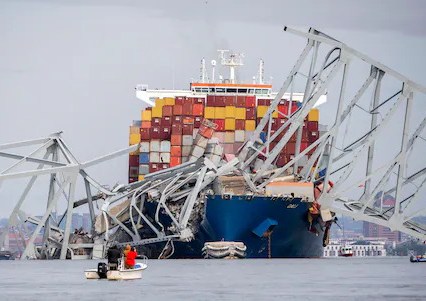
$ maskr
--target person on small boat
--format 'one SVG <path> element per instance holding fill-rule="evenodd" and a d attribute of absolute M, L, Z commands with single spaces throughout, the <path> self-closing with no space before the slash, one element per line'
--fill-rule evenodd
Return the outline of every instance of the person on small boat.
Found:
<path fill-rule="evenodd" d="M 135 265 L 136 261 L 135 261 L 137 256 L 137 252 L 135 246 L 134 248 L 130 250 L 127 254 L 125 261 L 125 268 L 128 269 L 133 269 Z"/>
<path fill-rule="evenodd" d="M 114 245 L 108 249 L 107 255 L 108 261 L 108 266 L 109 270 L 117 270 L 118 264 L 118 259 L 119 259 L 121 255 L 119 249 Z"/>

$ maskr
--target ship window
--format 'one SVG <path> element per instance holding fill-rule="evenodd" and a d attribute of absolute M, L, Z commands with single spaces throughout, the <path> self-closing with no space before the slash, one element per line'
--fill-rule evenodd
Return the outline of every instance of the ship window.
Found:
<path fill-rule="evenodd" d="M 232 93 L 236 93 L 237 91 L 237 89 L 233 88 L 229 88 L 228 87 L 227 92 Z"/>
<path fill-rule="evenodd" d="M 225 90 L 224 88 L 216 88 L 216 92 L 222 93 L 226 91 Z"/>
<path fill-rule="evenodd" d="M 261 94 L 261 89 L 255 89 L 255 94 Z"/>
<path fill-rule="evenodd" d="M 262 94 L 268 94 L 268 89 L 262 89 Z"/>
<path fill-rule="evenodd" d="M 247 93 L 247 89 L 238 89 L 238 93 Z"/>
<path fill-rule="evenodd" d="M 248 93 L 250 94 L 254 94 L 254 89 L 249 89 Z"/>
<path fill-rule="evenodd" d="M 202 87 L 201 92 L 209 92 L 209 89 L 207 88 L 203 88 Z"/>
<path fill-rule="evenodd" d="M 195 92 L 201 92 L 201 88 L 195 88 Z"/>
<path fill-rule="evenodd" d="M 210 88 L 210 92 L 214 92 L 213 93 L 215 92 L 215 88 Z"/>

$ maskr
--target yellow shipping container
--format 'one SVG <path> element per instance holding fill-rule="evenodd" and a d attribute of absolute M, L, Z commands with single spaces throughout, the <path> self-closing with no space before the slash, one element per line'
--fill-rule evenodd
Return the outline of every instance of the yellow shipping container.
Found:
<path fill-rule="evenodd" d="M 161 117 L 162 117 L 162 106 L 157 106 L 156 104 L 156 106 L 152 108 L 152 118 Z"/>
<path fill-rule="evenodd" d="M 129 141 L 129 145 L 131 145 L 138 144 L 140 141 L 140 134 L 130 134 Z"/>
<path fill-rule="evenodd" d="M 225 118 L 235 118 L 235 106 L 226 106 L 225 109 Z"/>
<path fill-rule="evenodd" d="M 258 106 L 257 109 L 257 118 L 261 118 L 261 117 L 265 116 L 266 113 L 268 109 L 268 106 Z"/>
<path fill-rule="evenodd" d="M 215 107 L 215 119 L 225 119 L 226 117 L 225 111 L 225 107 Z"/>
<path fill-rule="evenodd" d="M 138 181 L 140 181 L 144 180 L 144 175 L 139 175 L 138 177 Z"/>
<path fill-rule="evenodd" d="M 278 118 L 279 114 L 278 115 L 278 111 L 274 111 L 272 114 L 273 119 L 274 118 Z"/>
<path fill-rule="evenodd" d="M 246 118 L 246 108 L 243 108 L 237 107 L 235 111 L 235 117 L 236 119 L 245 120 Z"/>
<path fill-rule="evenodd" d="M 246 131 L 254 131 L 256 127 L 256 123 L 255 120 L 246 120 L 245 123 L 245 127 Z"/>
<path fill-rule="evenodd" d="M 319 119 L 319 110 L 315 108 L 316 109 L 311 109 L 308 115 L 308 121 L 317 121 L 318 123 Z"/>
<path fill-rule="evenodd" d="M 227 130 L 234 131 L 235 129 L 235 119 L 233 118 L 226 118 L 225 121 L 225 130 L 226 130 L 229 131 Z"/>
<path fill-rule="evenodd" d="M 129 134 L 139 134 L 140 132 L 140 128 L 137 126 L 130 126 Z"/>
<path fill-rule="evenodd" d="M 165 100 L 163 99 L 157 98 L 155 101 L 155 106 L 157 107 L 161 107 L 165 105 Z"/>
<path fill-rule="evenodd" d="M 164 98 L 164 105 L 171 105 L 171 106 L 175 105 L 175 98 L 167 97 L 168 98 Z"/>
<path fill-rule="evenodd" d="M 215 107 L 205 107 L 204 112 L 204 117 L 208 119 L 214 119 L 215 117 Z"/>
<path fill-rule="evenodd" d="M 151 121 L 152 115 L 152 114 L 151 110 L 145 110 L 141 111 L 141 120 L 144 121 Z"/>

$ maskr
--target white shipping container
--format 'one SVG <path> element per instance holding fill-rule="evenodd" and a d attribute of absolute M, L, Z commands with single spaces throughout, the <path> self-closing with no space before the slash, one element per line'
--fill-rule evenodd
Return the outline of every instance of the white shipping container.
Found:
<path fill-rule="evenodd" d="M 163 152 L 170 152 L 171 150 L 171 145 L 170 141 L 164 140 L 162 141 L 161 142 L 160 147 L 160 151 Z"/>
<path fill-rule="evenodd" d="M 160 153 L 158 152 L 150 152 L 150 163 L 160 163 Z"/>
<path fill-rule="evenodd" d="M 245 131 L 245 138 L 248 140 L 253 136 L 254 132 L 255 131 Z"/>
<path fill-rule="evenodd" d="M 245 140 L 245 131 L 243 130 L 236 130 L 235 133 L 235 142 L 244 142 Z"/>
<path fill-rule="evenodd" d="M 160 163 L 170 163 L 170 152 L 161 152 L 160 155 Z"/>
<path fill-rule="evenodd" d="M 195 139 L 198 133 L 199 129 L 195 129 L 194 127 L 193 132 L 193 139 Z"/>
<path fill-rule="evenodd" d="M 195 146 L 193 147 L 191 152 L 191 156 L 198 158 L 199 158 L 203 156 L 205 151 L 205 148 L 203 148 L 197 145 L 193 145 Z"/>
<path fill-rule="evenodd" d="M 149 165 L 144 164 L 140 164 L 142 165 L 139 165 L 139 174 L 140 174 L 144 175 L 149 173 Z"/>
<path fill-rule="evenodd" d="M 181 162 L 183 163 L 188 162 L 188 157 L 182 157 Z"/>
<path fill-rule="evenodd" d="M 218 166 L 221 160 L 221 156 L 220 155 L 210 154 L 205 156 L 212 161 L 214 165 Z"/>
<path fill-rule="evenodd" d="M 193 138 L 192 135 L 183 135 L 182 138 L 182 145 L 185 146 L 192 146 L 193 142 Z"/>
<path fill-rule="evenodd" d="M 199 135 L 195 138 L 194 143 L 194 145 L 196 145 L 200 147 L 205 149 L 206 148 L 209 141 L 210 140 L 200 135 Z"/>
<path fill-rule="evenodd" d="M 192 146 L 182 146 L 181 153 L 182 153 L 182 157 L 186 157 L 190 155 L 191 153 Z"/>
<path fill-rule="evenodd" d="M 228 132 L 225 132 L 224 142 L 227 143 L 234 143 L 235 141 L 235 132 L 230 131 L 226 131 Z"/>
<path fill-rule="evenodd" d="M 150 143 L 150 152 L 160 152 L 160 141 L 158 140 L 151 140 Z"/>
<path fill-rule="evenodd" d="M 140 151 L 141 152 L 143 152 L 148 153 L 150 150 L 150 143 L 148 142 L 141 142 Z"/>
<path fill-rule="evenodd" d="M 198 158 L 194 156 L 191 155 L 188 159 L 189 162 L 194 162 L 198 160 Z"/>

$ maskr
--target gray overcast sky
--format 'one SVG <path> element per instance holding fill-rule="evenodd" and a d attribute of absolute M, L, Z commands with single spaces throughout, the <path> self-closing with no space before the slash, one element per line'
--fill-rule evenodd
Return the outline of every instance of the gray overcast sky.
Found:
<path fill-rule="evenodd" d="M 134 86 L 139 83 L 145 83 L 154 88 L 184 88 L 188 88 L 190 79 L 199 77 L 199 62 L 202 57 L 217 58 L 216 50 L 226 48 L 244 52 L 246 65 L 241 73 L 246 79 L 255 75 L 259 58 L 264 58 L 266 77 L 272 76 L 274 87 L 279 87 L 305 44 L 305 40 L 282 31 L 283 25 L 299 27 L 305 30 L 312 25 L 425 85 L 424 72 L 426 68 L 426 1 L 420 1 L 219 1 L 207 0 L 187 1 L 113 1 L 109 0 L 53 1 L 0 1 L 0 144 L 44 136 L 63 129 L 65 139 L 80 160 L 83 161 L 128 146 L 128 127 L 132 119 L 139 119 L 141 105 L 134 95 Z M 127 156 L 88 171 L 106 185 L 127 181 Z M 0 187 L 0 217 L 9 215 L 16 198 L 12 193 L 22 190 L 14 182 L 8 181 Z"/>

